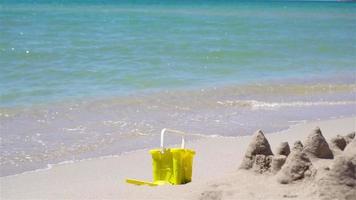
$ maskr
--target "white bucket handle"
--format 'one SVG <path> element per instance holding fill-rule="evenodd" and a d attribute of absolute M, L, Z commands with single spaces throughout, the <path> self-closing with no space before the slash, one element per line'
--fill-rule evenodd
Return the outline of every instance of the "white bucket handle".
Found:
<path fill-rule="evenodd" d="M 163 130 L 162 128 L 161 135 L 161 141 L 160 146 L 163 150 L 164 148 L 164 138 L 165 132 L 169 132 L 174 133 L 181 135 L 182 140 L 181 144 L 181 148 L 183 148 L 184 150 L 185 146 L 185 133 L 181 131 L 170 129 L 164 128 Z"/>

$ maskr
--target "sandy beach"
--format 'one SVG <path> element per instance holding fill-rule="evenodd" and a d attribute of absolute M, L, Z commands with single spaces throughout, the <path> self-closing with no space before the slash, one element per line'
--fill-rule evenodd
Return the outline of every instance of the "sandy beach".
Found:
<path fill-rule="evenodd" d="M 216 200 L 293 199 L 308 200 L 321 199 L 356 200 L 356 54 L 355 36 L 356 1 L 240 1 L 230 0 L 216 1 L 198 0 L 192 1 L 170 0 L 60 0 L 1 0 L 0 8 L 0 200 L 53 199 L 114 199 L 183 200 L 187 199 Z M 192 180 L 190 182 L 192 150 L 171 149 L 166 151 L 169 159 L 163 161 L 162 174 L 153 176 L 153 165 L 150 150 L 160 148 L 160 134 L 165 128 L 185 133 L 185 147 L 195 151 Z M 187 185 L 139 186 L 126 183 L 127 178 L 148 181 L 167 181 Z M 172 135 L 164 138 L 165 148 L 180 144 L 181 135 Z M 152 152 L 154 159 L 160 158 L 162 150 Z M 179 160 L 188 164 L 181 167 Z"/>
<path fill-rule="evenodd" d="M 290 198 L 297 199 L 319 199 L 318 193 L 314 189 L 313 184 L 307 180 L 297 181 L 292 184 L 283 185 L 277 182 L 274 176 L 265 175 L 238 169 L 250 140 L 252 136 L 243 136 L 239 137 L 216 137 L 187 143 L 187 148 L 193 148 L 196 152 L 193 170 L 193 181 L 185 185 L 152 187 L 146 186 L 136 186 L 124 183 L 126 178 L 134 178 L 148 181 L 152 180 L 151 169 L 151 159 L 147 150 L 141 150 L 116 156 L 55 165 L 49 169 L 30 172 L 1 178 L 1 199 L 286 199 Z M 273 133 L 265 133 L 273 151 L 280 142 L 287 141 L 292 144 L 297 140 L 303 141 L 312 129 L 319 126 L 324 136 L 327 140 L 339 134 L 343 135 L 356 130 L 356 118 L 353 117 L 311 122 L 296 125 L 284 131 Z"/>

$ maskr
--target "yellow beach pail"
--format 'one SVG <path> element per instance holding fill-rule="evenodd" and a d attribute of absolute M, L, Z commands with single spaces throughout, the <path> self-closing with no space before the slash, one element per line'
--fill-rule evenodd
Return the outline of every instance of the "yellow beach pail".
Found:
<path fill-rule="evenodd" d="M 149 151 L 152 157 L 153 177 L 153 182 L 149 182 L 141 181 L 133 179 L 128 179 L 125 181 L 132 184 L 141 185 L 151 185 L 149 186 L 168 184 L 176 185 L 191 182 L 192 178 L 192 174 L 193 160 L 195 154 L 195 150 L 187 149 L 185 147 L 185 133 L 180 131 L 168 129 L 163 129 L 161 132 L 161 144 L 159 149 L 153 149 Z M 181 148 L 164 148 L 164 137 L 166 132 L 169 132 L 179 134 L 182 136 Z"/>

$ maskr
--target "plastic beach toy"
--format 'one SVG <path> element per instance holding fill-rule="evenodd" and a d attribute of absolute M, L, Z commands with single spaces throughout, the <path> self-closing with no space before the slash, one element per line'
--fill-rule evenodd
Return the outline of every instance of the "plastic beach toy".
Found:
<path fill-rule="evenodd" d="M 153 149 L 149 151 L 152 157 L 153 177 L 153 182 L 142 181 L 134 179 L 127 179 L 126 182 L 131 184 L 140 185 L 145 185 L 154 186 L 168 184 L 176 185 L 191 182 L 192 178 L 192 174 L 193 158 L 195 154 L 195 150 L 187 149 L 185 147 L 185 133 L 180 131 L 168 129 L 162 129 L 161 134 L 161 143 L 159 149 Z M 169 132 L 179 134 L 182 136 L 181 148 L 164 148 L 164 140 L 165 132 Z"/>

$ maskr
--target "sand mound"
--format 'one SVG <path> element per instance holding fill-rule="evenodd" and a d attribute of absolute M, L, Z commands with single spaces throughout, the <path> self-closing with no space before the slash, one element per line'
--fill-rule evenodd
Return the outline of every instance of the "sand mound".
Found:
<path fill-rule="evenodd" d="M 329 171 L 317 181 L 319 196 L 323 199 L 356 199 L 356 140 L 353 140 L 346 148 L 344 152 L 340 155 L 335 158 L 331 167 L 330 171 Z"/>
<path fill-rule="evenodd" d="M 344 151 L 344 155 L 351 155 L 356 156 L 356 140 L 352 140 L 350 144 L 347 145 Z"/>
<path fill-rule="evenodd" d="M 347 134 L 344 138 L 346 142 L 346 144 L 349 144 L 355 137 L 355 132 L 350 132 L 352 133 Z"/>
<path fill-rule="evenodd" d="M 283 155 L 288 156 L 290 153 L 290 148 L 288 142 L 281 142 L 283 143 L 279 143 L 281 144 L 277 147 L 276 152 L 275 154 L 278 155 Z"/>
<path fill-rule="evenodd" d="M 303 149 L 303 145 L 301 141 L 299 140 L 298 140 L 295 142 L 294 143 L 292 150 L 293 151 L 298 150 L 302 151 Z"/>
<path fill-rule="evenodd" d="M 345 149 L 346 145 L 346 141 L 344 137 L 339 135 L 337 135 L 337 136 L 331 139 L 330 142 L 330 149 L 332 150 L 333 154 L 333 155 L 337 155 L 341 154 L 344 149 Z"/>
<path fill-rule="evenodd" d="M 266 156 L 273 155 L 272 151 L 271 150 L 270 145 L 266 138 L 261 130 L 259 130 L 252 136 L 252 140 L 249 145 L 242 162 L 239 168 L 242 169 L 248 169 L 252 168 L 253 164 L 254 164 L 256 155 L 262 155 Z"/>
<path fill-rule="evenodd" d="M 345 138 L 339 135 L 338 135 L 334 138 L 332 138 L 330 142 L 332 142 L 330 143 L 336 146 L 334 147 L 338 147 L 341 150 L 343 151 L 345 148 L 347 144 L 346 145 L 346 141 Z"/>
<path fill-rule="evenodd" d="M 308 136 L 305 142 L 304 143 L 304 152 L 307 153 L 308 156 L 312 158 L 320 158 L 331 159 L 333 158 L 333 154 L 329 147 L 329 146 L 321 132 L 320 128 L 318 127 L 316 127 Z"/>
<path fill-rule="evenodd" d="M 275 155 L 272 159 L 271 165 L 271 169 L 272 173 L 276 174 L 282 167 L 285 163 L 287 158 L 287 156 L 283 155 Z"/>
<path fill-rule="evenodd" d="M 277 180 L 279 183 L 286 184 L 305 177 L 311 176 L 313 168 L 312 169 L 312 164 L 306 153 L 305 153 L 299 148 L 301 143 L 297 142 L 295 146 L 290 154 L 287 158 L 285 163 L 280 170 L 277 175 Z"/>
<path fill-rule="evenodd" d="M 255 158 L 253 166 L 254 171 L 260 173 L 264 173 L 269 171 L 271 167 L 271 164 L 273 156 L 272 155 L 268 156 L 263 155 L 259 154 L 255 156 Z"/>

